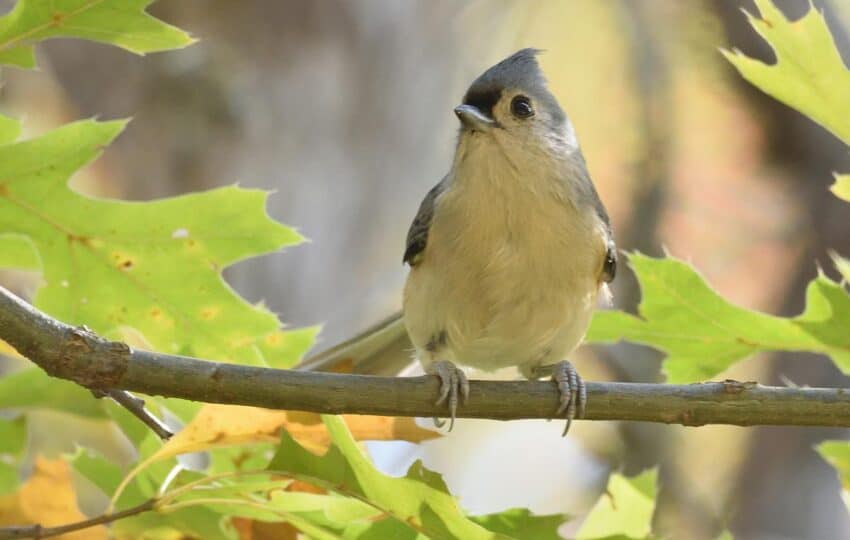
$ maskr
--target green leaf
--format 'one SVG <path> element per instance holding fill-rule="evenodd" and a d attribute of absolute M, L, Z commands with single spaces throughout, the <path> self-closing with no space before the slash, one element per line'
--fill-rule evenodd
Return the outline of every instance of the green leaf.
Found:
<path fill-rule="evenodd" d="M 60 37 L 75 37 L 115 45 L 138 54 L 185 47 L 194 41 L 188 34 L 147 14 L 144 9 L 154 0 L 52 0 L 48 2 L 41 0 L 19 0 L 11 12 L 0 18 L 0 62 L 24 68 L 31 68 L 35 66 L 33 47 L 35 43 L 46 39 Z"/>
<path fill-rule="evenodd" d="M 137 329 L 152 347 L 165 352 L 245 363 L 262 364 L 262 356 L 256 344 L 262 337 L 279 329 L 277 317 L 266 309 L 247 304 L 222 280 L 221 269 L 242 259 L 302 241 L 298 233 L 271 220 L 265 210 L 266 192 L 230 187 L 143 203 L 89 198 L 73 191 L 67 185 L 68 176 L 98 155 L 121 131 L 125 123 L 85 121 L 70 124 L 35 139 L 0 147 L 0 233 L 24 234 L 32 240 L 41 256 L 46 285 L 37 292 L 35 305 L 68 324 L 86 324 L 103 335 L 126 326 Z"/>
<path fill-rule="evenodd" d="M 95 398 L 91 392 L 72 382 L 50 377 L 39 368 L 30 368 L 0 377 L 0 409 L 50 409 L 91 418 L 106 418 L 101 401 Z"/>
<path fill-rule="evenodd" d="M 117 538 L 150 538 L 150 531 L 156 529 L 163 530 L 162 538 L 197 538 L 207 540 L 237 540 L 235 533 L 224 528 L 224 515 L 215 508 L 203 505 L 198 505 L 179 509 L 167 513 L 153 512 L 148 512 L 116 521 L 111 527 L 112 534 Z"/>
<path fill-rule="evenodd" d="M 0 418 L 0 453 L 9 456 L 17 458 L 23 454 L 27 441 L 27 422 L 23 415 L 13 419 L 8 419 Z"/>
<path fill-rule="evenodd" d="M 419 533 L 413 529 L 393 519 L 384 519 L 380 521 L 368 522 L 359 521 L 350 523 L 342 533 L 342 537 L 347 540 L 383 540 L 387 539 L 400 540 L 430 540 L 429 538 Z"/>
<path fill-rule="evenodd" d="M 66 460 L 76 472 L 89 481 L 106 495 L 111 496 L 119 485 L 124 475 L 121 469 L 118 465 L 111 462 L 95 451 L 84 448 L 78 448 L 76 452 L 65 456 Z M 123 508 L 140 504 L 146 500 L 145 496 L 132 484 L 123 492 L 120 507 Z"/>
<path fill-rule="evenodd" d="M 0 114 L 0 144 L 6 144 L 11 143 L 17 140 L 21 133 L 21 124 L 17 120 L 4 115 Z"/>
<path fill-rule="evenodd" d="M 296 329 L 275 331 L 269 334 L 259 341 L 258 345 L 269 367 L 281 369 L 286 369 L 296 365 L 313 345 L 321 329 L 320 325 Z"/>
<path fill-rule="evenodd" d="M 816 449 L 827 462 L 836 469 L 837 474 L 841 487 L 841 492 L 842 498 L 846 506 L 850 509 L 850 442 L 845 440 L 837 440 L 833 441 L 825 441 L 819 444 Z"/>
<path fill-rule="evenodd" d="M 290 491 L 283 491 L 279 489 L 272 493 L 270 498 L 263 501 L 263 506 L 271 515 L 248 514 L 240 513 L 239 515 L 267 521 L 283 521 L 286 514 L 299 514 L 303 518 L 317 525 L 339 531 L 343 530 L 352 521 L 375 519 L 381 517 L 381 512 L 372 506 L 356 499 L 332 494 L 328 495 Z M 282 484 L 278 479 L 277 483 L 280 488 Z"/>
<path fill-rule="evenodd" d="M 836 196 L 850 203 L 850 175 L 836 175 L 836 180 L 830 189 Z"/>
<path fill-rule="evenodd" d="M 734 363 L 758 351 L 789 350 L 810 351 L 829 355 L 842 371 L 850 374 L 850 334 L 846 330 L 850 321 L 850 296 L 841 286 L 822 275 L 811 282 L 807 289 L 807 304 L 804 313 L 794 318 L 783 318 L 752 311 L 733 305 L 712 290 L 695 270 L 684 262 L 671 258 L 655 259 L 639 254 L 631 254 L 628 259 L 639 280 L 643 296 L 637 317 L 618 311 L 602 311 L 597 314 L 588 333 L 588 341 L 611 342 L 623 339 L 652 346 L 667 353 L 664 368 L 670 382 L 680 383 L 706 380 L 722 372 Z"/>
<path fill-rule="evenodd" d="M 119 520 L 112 525 L 112 532 L 116 537 L 137 538 L 148 538 L 147 532 L 155 529 L 193 535 L 206 539 L 233 538 L 233 535 L 226 534 L 221 526 L 222 514 L 208 507 L 200 505 L 193 507 L 175 510 L 174 512 L 162 513 L 152 511 Z M 111 497 L 122 480 L 124 473 L 120 467 L 91 450 L 80 448 L 76 453 L 65 457 L 76 472 L 103 492 L 106 496 Z M 130 483 L 121 496 L 116 507 L 119 511 L 142 503 L 150 497 L 153 493 L 146 493 L 136 481 Z M 169 538 L 179 535 L 172 534 Z"/>
<path fill-rule="evenodd" d="M 0 461 L 0 496 L 11 494 L 16 491 L 19 485 L 19 476 L 18 469 L 16 466 Z"/>
<path fill-rule="evenodd" d="M 252 444 L 216 448 L 209 451 L 210 465 L 205 471 L 209 474 L 263 470 L 268 464 L 269 456 L 273 455 L 276 445 L 272 443 L 256 443 Z"/>
<path fill-rule="evenodd" d="M 26 236 L 18 234 L 0 234 L 0 268 L 11 268 L 25 270 L 37 270 L 41 269 L 41 263 L 39 255 L 31 240 Z"/>
<path fill-rule="evenodd" d="M 169 501 L 166 509 L 175 505 L 184 507 L 196 503 L 223 512 L 229 517 L 239 517 L 272 523 L 288 522 L 313 538 L 353 539 L 382 538 L 414 538 L 418 536 L 416 532 L 411 536 L 405 534 L 405 530 L 410 531 L 405 525 L 389 528 L 381 522 L 393 521 L 373 506 L 357 499 L 333 494 L 319 494 L 284 490 L 292 481 L 275 478 L 270 474 L 262 475 L 250 474 L 243 477 L 221 478 L 183 493 Z"/>
<path fill-rule="evenodd" d="M 448 491 L 440 476 L 426 469 L 418 462 L 411 467 L 406 476 L 399 478 L 386 476 L 374 468 L 353 439 L 342 419 L 332 416 L 322 416 L 333 442 L 327 453 L 322 456 L 316 456 L 302 447 L 286 432 L 281 433 L 281 442 L 276 453 L 269 466 L 269 470 L 291 474 L 295 477 L 341 494 L 365 500 L 402 524 L 431 538 L 460 539 L 464 540 L 506 538 L 505 536 L 488 530 L 466 517 Z"/>
<path fill-rule="evenodd" d="M 634 478 L 628 478 L 615 473 L 610 476 L 606 492 L 601 496 L 588 515 L 576 536 L 579 540 L 610 538 L 651 539 L 651 523 L 655 505 L 657 470 L 653 469 L 644 472 Z"/>
<path fill-rule="evenodd" d="M 816 449 L 827 462 L 836 469 L 844 494 L 845 504 L 850 505 L 850 442 L 846 441 L 826 441 L 819 444 Z"/>
<path fill-rule="evenodd" d="M 500 533 L 515 538 L 533 538 L 539 540 L 561 540 L 557 530 L 564 522 L 568 520 L 568 516 L 562 514 L 542 515 L 535 515 L 527 509 L 521 508 L 515 508 L 492 514 L 473 517 L 469 518 L 491 531 Z"/>
<path fill-rule="evenodd" d="M 209 480 L 197 488 L 186 491 L 171 499 L 169 503 L 200 499 L 216 498 L 233 499 L 237 497 L 249 498 L 254 495 L 258 496 L 271 493 L 272 497 L 280 493 L 288 494 L 293 493 L 299 495 L 314 495 L 318 497 L 326 497 L 322 495 L 310 494 L 299 492 L 288 492 L 283 490 L 292 484 L 292 480 L 275 478 L 270 474 L 252 474 L 242 477 L 220 478 L 216 480 Z M 296 501 L 294 511 L 312 511 L 317 509 L 308 505 L 302 509 Z M 372 509 L 369 515 L 373 515 L 377 512 Z M 270 508 L 264 500 L 264 506 Z M 282 508 L 289 503 L 283 503 Z M 318 501 L 314 506 L 319 506 Z"/>
<path fill-rule="evenodd" d="M 20 416 L 14 419 L 8 419 L 0 418 L 0 496 L 14 492 L 19 484 L 18 464 L 23 454 L 27 444 L 27 425 L 25 416 Z"/>
<path fill-rule="evenodd" d="M 772 46 L 777 58 L 776 64 L 768 65 L 748 57 L 739 52 L 722 51 L 724 55 L 739 71 L 743 77 L 766 93 L 805 114 L 829 130 L 846 143 L 850 144 L 850 86 L 850 74 L 840 56 L 822 13 L 813 7 L 798 21 L 789 21 L 770 0 L 754 0 L 760 13 L 760 18 L 748 15 L 751 26 Z"/>
<path fill-rule="evenodd" d="M 311 537 L 317 529 L 323 531 L 327 538 L 339 538 L 363 540 L 382 540 L 386 538 L 401 540 L 428 540 L 406 525 L 386 516 L 373 506 L 353 498 L 340 496 L 336 494 L 322 495 L 278 490 L 272 493 L 270 500 L 262 502 L 264 507 L 276 513 L 277 517 L 265 521 L 287 521 Z M 262 516 L 253 517 L 262 520 Z"/>
<path fill-rule="evenodd" d="M 27 69 L 31 69 L 36 66 L 36 62 L 32 46 L 22 46 L 14 47 L 7 50 L 0 49 L 0 64 L 5 64 Z"/>

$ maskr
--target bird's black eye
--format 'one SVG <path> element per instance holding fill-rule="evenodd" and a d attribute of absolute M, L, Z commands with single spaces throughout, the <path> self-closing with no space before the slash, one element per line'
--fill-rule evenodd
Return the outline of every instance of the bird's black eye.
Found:
<path fill-rule="evenodd" d="M 511 102 L 511 110 L 514 116 L 521 118 L 528 118 L 534 115 L 534 111 L 529 98 L 523 95 L 516 95 Z"/>

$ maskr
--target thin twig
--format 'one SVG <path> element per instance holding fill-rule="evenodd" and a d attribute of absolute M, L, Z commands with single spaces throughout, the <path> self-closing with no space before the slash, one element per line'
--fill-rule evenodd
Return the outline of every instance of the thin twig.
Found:
<path fill-rule="evenodd" d="M 232 471 L 201 478 L 144 502 L 134 507 L 117 512 L 109 512 L 97 517 L 66 525 L 51 527 L 36 525 L 0 527 L 0 540 L 37 539 L 46 538 L 80 530 L 112 522 L 148 511 L 154 510 L 165 513 L 177 510 L 184 507 L 201 504 L 229 504 L 246 502 L 241 499 L 236 500 L 224 499 L 191 499 L 187 501 L 172 503 L 178 497 L 206 483 L 214 482 L 220 479 L 243 476 L 278 474 L 285 474 L 279 471 L 269 470 L 264 469 L 255 471 Z M 255 505 L 255 501 L 247 501 Z M 260 508 L 267 509 L 266 505 Z"/>
<path fill-rule="evenodd" d="M 156 505 L 156 499 L 150 499 L 134 507 L 118 512 L 103 515 L 71 524 L 53 527 L 46 527 L 39 525 L 4 527 L 0 528 L 0 540 L 37 539 L 48 538 L 105 524 L 124 518 L 153 510 Z"/>
<path fill-rule="evenodd" d="M 178 356 L 131 349 L 124 344 L 106 341 L 86 329 L 70 327 L 42 313 L 0 287 L 0 337 L 53 376 L 77 382 L 85 387 L 106 390 L 116 388 L 151 395 L 160 395 L 197 401 L 336 414 L 342 413 L 429 417 L 445 415 L 445 409 L 434 404 L 439 385 L 435 377 L 386 377 L 284 370 L 220 363 Z M 762 386 L 755 383 L 728 381 L 685 385 L 587 382 L 588 403 L 584 419 L 647 421 L 694 426 L 708 424 L 830 426 L 850 427 L 850 390 L 838 388 L 791 388 Z M 471 381 L 470 397 L 458 411 L 457 417 L 498 419 L 549 418 L 558 407 L 558 393 L 554 385 L 546 381 Z"/>
<path fill-rule="evenodd" d="M 109 397 L 123 407 L 149 427 L 163 441 L 167 440 L 173 436 L 173 432 L 158 418 L 145 408 L 145 401 L 135 396 L 126 390 L 111 389 L 106 391 L 98 390 L 93 390 L 92 393 L 97 397 Z"/>

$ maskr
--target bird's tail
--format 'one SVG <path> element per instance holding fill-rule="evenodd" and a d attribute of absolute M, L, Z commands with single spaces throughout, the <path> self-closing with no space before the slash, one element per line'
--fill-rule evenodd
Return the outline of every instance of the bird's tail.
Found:
<path fill-rule="evenodd" d="M 413 361 L 413 347 L 406 330 L 401 312 L 398 312 L 367 329 L 359 334 L 337 345 L 303 360 L 295 369 L 314 371 L 327 371 L 342 367 L 349 368 L 356 373 L 366 373 L 378 375 L 396 375 Z"/>

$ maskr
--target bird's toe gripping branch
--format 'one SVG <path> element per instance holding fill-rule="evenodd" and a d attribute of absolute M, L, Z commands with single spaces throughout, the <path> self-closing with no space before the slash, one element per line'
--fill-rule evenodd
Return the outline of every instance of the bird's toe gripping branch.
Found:
<path fill-rule="evenodd" d="M 562 361 L 555 364 L 535 367 L 532 371 L 532 375 L 541 377 L 550 374 L 558 389 L 559 395 L 559 405 L 555 414 L 556 418 L 566 416 L 566 424 L 562 436 L 566 436 L 569 431 L 573 419 L 582 418 L 585 413 L 587 394 L 585 383 L 572 364 L 567 361 Z"/>
<path fill-rule="evenodd" d="M 436 375 L 440 381 L 440 393 L 435 405 L 441 405 L 447 401 L 450 415 L 449 432 L 453 427 L 458 405 L 469 397 L 470 386 L 466 374 L 451 362 L 447 361 L 438 361 L 430 365 L 427 370 L 428 374 Z M 445 425 L 445 421 L 436 418 L 434 419 L 436 427 L 441 427 Z"/>
<path fill-rule="evenodd" d="M 583 418 L 585 412 L 587 395 L 585 383 L 572 364 L 566 360 L 553 365 L 552 379 L 557 385 L 560 397 L 559 407 L 556 411 L 556 416 L 566 415 L 566 424 L 562 435 L 566 436 L 569 431 L 573 418 Z"/>

